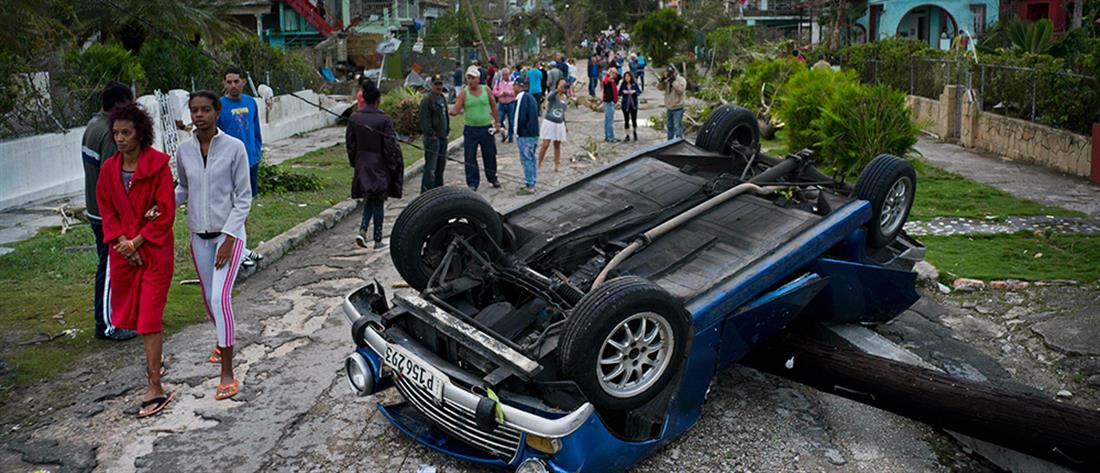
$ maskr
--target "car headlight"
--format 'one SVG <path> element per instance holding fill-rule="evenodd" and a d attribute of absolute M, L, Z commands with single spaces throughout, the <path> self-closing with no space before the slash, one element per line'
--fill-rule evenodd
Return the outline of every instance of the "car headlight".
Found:
<path fill-rule="evenodd" d="M 515 473 L 548 473 L 548 469 L 546 463 L 541 460 L 542 459 L 532 457 L 525 460 L 520 464 Z"/>
<path fill-rule="evenodd" d="M 375 385 L 374 373 L 367 361 L 360 353 L 354 353 L 345 360 L 345 366 L 347 378 L 352 391 L 358 396 L 365 396 L 373 392 Z"/>

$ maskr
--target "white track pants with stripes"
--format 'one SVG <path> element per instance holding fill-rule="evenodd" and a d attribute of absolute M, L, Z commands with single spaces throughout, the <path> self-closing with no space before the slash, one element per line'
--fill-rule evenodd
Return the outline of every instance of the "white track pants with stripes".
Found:
<path fill-rule="evenodd" d="M 227 238 L 224 234 L 212 239 L 204 239 L 193 233 L 191 239 L 191 254 L 199 279 L 206 310 L 217 331 L 217 346 L 222 347 L 233 347 L 235 340 L 235 323 L 232 306 L 232 291 L 236 275 L 237 275 L 245 245 L 244 239 L 236 239 L 230 260 L 220 268 L 215 268 L 217 250 Z"/>

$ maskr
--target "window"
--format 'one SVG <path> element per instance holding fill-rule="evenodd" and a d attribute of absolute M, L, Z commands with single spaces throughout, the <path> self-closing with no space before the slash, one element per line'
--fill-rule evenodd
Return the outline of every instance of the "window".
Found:
<path fill-rule="evenodd" d="M 973 26 L 971 32 L 975 35 L 981 35 L 986 28 L 986 4 L 971 4 L 970 9 L 973 19 Z"/>
<path fill-rule="evenodd" d="M 283 31 L 299 31 L 299 16 L 296 12 L 288 8 L 283 10 Z"/>

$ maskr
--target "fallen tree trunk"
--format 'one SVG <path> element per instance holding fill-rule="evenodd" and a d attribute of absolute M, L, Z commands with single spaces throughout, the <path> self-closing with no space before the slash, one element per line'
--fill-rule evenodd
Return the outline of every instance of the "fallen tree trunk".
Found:
<path fill-rule="evenodd" d="M 986 383 L 973 382 L 935 371 L 894 361 L 865 353 L 819 327 L 788 330 L 757 348 L 740 363 L 844 397 L 938 427 L 976 438 L 1081 471 L 1100 471 L 1100 413 L 1043 397 Z"/>

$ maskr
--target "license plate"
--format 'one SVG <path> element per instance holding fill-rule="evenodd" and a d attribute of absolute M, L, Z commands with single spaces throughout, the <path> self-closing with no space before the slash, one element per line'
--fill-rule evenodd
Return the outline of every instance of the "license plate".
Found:
<path fill-rule="evenodd" d="M 384 362 L 394 370 L 396 374 L 429 392 L 436 403 L 441 403 L 443 398 L 443 391 L 446 378 L 442 373 L 403 348 L 391 344 L 387 346 Z"/>

